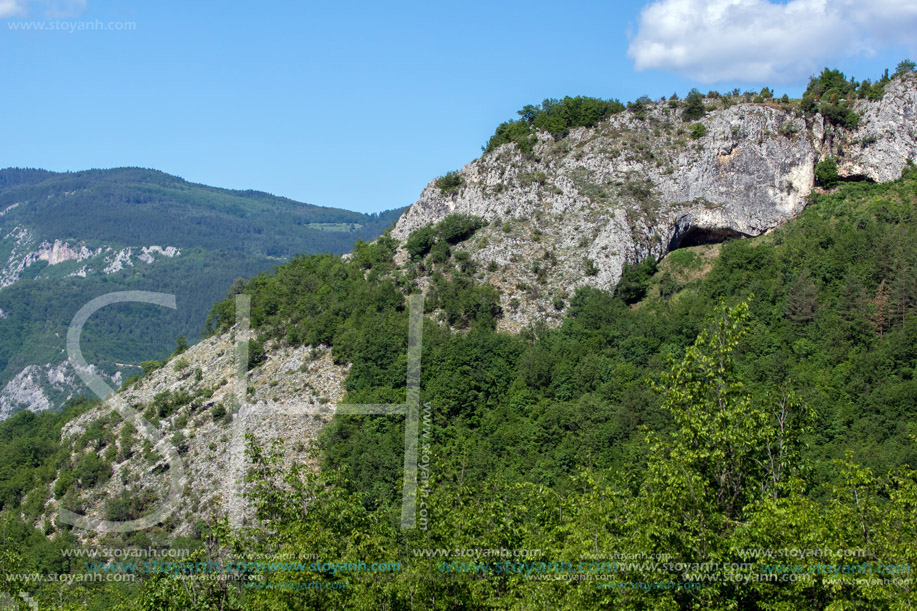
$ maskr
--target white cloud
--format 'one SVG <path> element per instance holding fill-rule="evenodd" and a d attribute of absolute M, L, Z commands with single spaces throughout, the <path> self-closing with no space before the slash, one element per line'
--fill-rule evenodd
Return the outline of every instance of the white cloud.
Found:
<path fill-rule="evenodd" d="M 0 19 L 24 14 L 25 10 L 26 0 L 0 0 Z"/>
<path fill-rule="evenodd" d="M 87 0 L 43 0 L 42 2 L 45 6 L 45 13 L 48 17 L 55 18 L 65 18 L 77 16 L 82 14 L 86 8 Z"/>
<path fill-rule="evenodd" d="M 80 15 L 84 12 L 87 5 L 87 0 L 0 0 L 0 19 L 18 16 L 25 16 L 30 14 L 30 6 L 35 5 L 40 8 L 40 14 L 48 18 L 68 18 Z"/>
<path fill-rule="evenodd" d="M 632 40 L 628 52 L 637 69 L 657 69 L 679 73 L 703 82 L 734 80 L 761 82 L 799 82 L 837 56 L 864 53 L 870 54 L 887 45 L 902 43 L 914 48 L 917 30 L 917 0 L 882 0 L 875 2 L 852 0 L 791 0 L 783 5 L 765 0 L 656 0 L 642 10 L 637 34 Z"/>

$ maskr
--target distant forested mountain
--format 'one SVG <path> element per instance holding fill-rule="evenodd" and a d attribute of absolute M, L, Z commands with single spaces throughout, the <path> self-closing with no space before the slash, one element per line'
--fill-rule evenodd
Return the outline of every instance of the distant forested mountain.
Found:
<path fill-rule="evenodd" d="M 257 191 L 235 191 L 191 183 L 159 171 L 135 168 L 59 173 L 36 169 L 0 169 L 0 419 L 22 408 L 39 410 L 57 407 L 82 387 L 66 362 L 65 339 L 68 326 L 77 310 L 91 299 L 114 291 L 143 290 L 175 294 L 178 310 L 140 304 L 111 305 L 95 314 L 85 329 L 83 344 L 84 355 L 116 383 L 123 377 L 138 372 L 140 361 L 170 353 L 177 335 L 198 338 L 209 305 L 224 296 L 234 279 L 261 272 L 299 253 L 340 253 L 349 251 L 357 240 L 372 240 L 395 222 L 401 209 L 371 215 L 311 205 Z"/>

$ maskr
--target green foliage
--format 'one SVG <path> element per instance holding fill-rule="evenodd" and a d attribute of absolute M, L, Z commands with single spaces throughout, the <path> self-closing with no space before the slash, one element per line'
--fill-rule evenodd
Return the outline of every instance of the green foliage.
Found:
<path fill-rule="evenodd" d="M 189 347 L 186 339 L 184 335 L 179 335 L 176 341 L 176 346 L 174 351 L 173 356 L 179 355 L 185 352 Z"/>
<path fill-rule="evenodd" d="M 380 244 L 371 246 L 389 258 L 384 263 L 379 262 L 367 273 L 362 262 L 356 259 L 345 260 L 327 255 L 301 256 L 278 268 L 273 273 L 260 275 L 247 283 L 244 291 L 252 296 L 251 324 L 261 340 L 274 339 L 294 345 L 331 345 L 333 358 L 338 362 L 350 361 L 366 336 L 366 329 L 374 325 L 388 324 L 393 317 L 405 319 L 404 294 L 393 279 L 381 274 L 392 267 L 390 245 Z M 231 300 L 215 305 L 210 317 L 211 328 L 215 331 L 227 329 L 234 323 L 234 311 Z M 353 376 L 360 370 L 358 365 Z"/>
<path fill-rule="evenodd" d="M 652 101 L 645 95 L 638 98 L 632 102 L 628 102 L 626 109 L 630 112 L 633 113 L 634 117 L 640 120 L 644 120 L 646 117 L 647 105 Z"/>
<path fill-rule="evenodd" d="M 195 397 L 183 390 L 173 391 L 167 390 L 156 394 L 153 401 L 152 406 L 155 414 L 160 418 L 168 418 L 180 408 L 193 402 Z"/>
<path fill-rule="evenodd" d="M 531 156 L 533 147 L 537 140 L 536 133 L 547 131 L 556 139 L 560 139 L 572 129 L 579 127 L 591 127 L 605 119 L 624 110 L 625 106 L 616 100 L 604 100 L 582 96 L 572 97 L 567 96 L 561 100 L 545 99 L 539 107 L 528 105 L 518 112 L 520 119 L 502 123 L 482 150 L 487 153 L 506 143 L 514 142 L 523 154 Z"/>
<path fill-rule="evenodd" d="M 265 361 L 267 357 L 265 349 L 264 342 L 256 338 L 248 340 L 248 351 L 247 370 L 249 371 L 261 364 Z"/>
<path fill-rule="evenodd" d="M 153 492 L 149 489 L 142 491 L 135 489 L 123 490 L 117 497 L 108 499 L 105 504 L 105 519 L 119 521 L 135 520 L 148 513 L 151 506 L 156 500 Z"/>
<path fill-rule="evenodd" d="M 739 521 L 746 506 L 765 497 L 776 497 L 794 469 L 798 469 L 798 444 L 813 414 L 804 412 L 793 397 L 787 394 L 770 397 L 770 410 L 751 397 L 748 388 L 737 379 L 733 355 L 749 328 L 749 307 L 747 301 L 729 309 L 722 301 L 713 314 L 713 328 L 702 332 L 679 363 L 672 363 L 658 388 L 665 396 L 663 408 L 672 414 L 675 428 L 671 435 L 651 438 L 653 458 L 645 490 L 658 506 L 668 506 L 686 516 L 695 514 L 684 523 L 692 522 L 708 511 Z M 698 539 L 687 544 L 703 546 L 703 532 Z M 693 487 L 693 493 L 677 498 Z M 708 521 L 719 519 L 709 514 Z"/>
<path fill-rule="evenodd" d="M 787 137 L 791 137 L 799 131 L 799 129 L 797 125 L 791 121 L 787 121 L 780 125 L 779 133 Z"/>
<path fill-rule="evenodd" d="M 902 60 L 896 67 L 894 74 L 898 76 L 913 72 L 917 69 L 917 65 L 914 61 L 909 59 Z"/>
<path fill-rule="evenodd" d="M 807 496 L 802 479 L 807 477 L 803 442 L 812 434 L 814 412 L 790 391 L 747 383 L 739 361 L 753 343 L 747 340 L 754 330 L 748 301 L 732 307 L 720 303 L 698 338 L 669 363 L 655 386 L 672 423 L 663 432 L 649 434 L 633 473 L 591 468 L 571 474 L 569 487 L 541 484 L 543 456 L 528 458 L 535 466 L 519 472 L 508 450 L 492 463 L 479 463 L 507 443 L 535 450 L 546 445 L 562 450 L 556 457 L 561 464 L 571 449 L 565 440 L 591 434 L 603 420 L 588 419 L 601 402 L 587 403 L 583 410 L 569 415 L 567 403 L 556 401 L 544 412 L 534 402 L 533 390 L 514 384 L 505 390 L 510 408 L 490 407 L 495 423 L 470 417 L 476 403 L 500 400 L 488 394 L 465 397 L 446 388 L 461 385 L 467 395 L 477 382 L 471 371 L 436 382 L 447 371 L 433 373 L 423 386 L 436 400 L 433 434 L 435 460 L 424 488 L 420 528 L 402 531 L 387 506 L 378 501 L 379 487 L 366 488 L 364 474 L 354 470 L 401 447 L 397 428 L 361 419 L 357 428 L 338 429 L 333 443 L 359 448 L 360 460 L 317 471 L 299 464 L 285 471 L 280 453 L 263 451 L 250 439 L 252 497 L 266 528 L 258 534 L 270 548 L 285 554 L 305 553 L 351 561 L 397 549 L 417 550 L 398 555 L 402 565 L 398 573 L 381 580 L 377 574 L 349 573 L 347 590 L 308 589 L 283 600 L 294 608 L 326 608 L 335 603 L 347 608 L 371 608 L 375 603 L 410 608 L 419 600 L 435 600 L 447 607 L 486 608 L 499 595 L 509 609 L 535 604 L 552 609 L 646 609 L 647 593 L 629 588 L 596 588 L 592 582 L 527 579 L 501 573 L 454 576 L 443 566 L 469 560 L 416 553 L 431 547 L 541 550 L 527 562 L 597 557 L 605 549 L 638 557 L 660 554 L 676 563 L 733 565 L 728 573 L 741 579 L 713 579 L 703 589 L 653 592 L 654 608 L 906 608 L 913 597 L 909 592 L 881 586 L 835 587 L 820 578 L 778 585 L 754 578 L 768 572 L 774 558 L 761 560 L 742 553 L 743 549 L 855 549 L 867 546 L 887 563 L 909 563 L 914 556 L 917 473 L 904 471 L 881 481 L 868 470 L 847 461 L 832 476 L 827 495 Z M 493 371 L 495 353 L 518 363 L 536 387 L 553 386 L 550 341 L 520 354 L 480 335 L 448 337 L 432 332 L 435 347 L 424 357 L 437 367 L 446 356 L 451 362 L 447 370 L 462 372 L 462 366 L 486 358 L 481 371 Z M 605 293 L 587 289 L 577 294 L 571 320 L 578 327 L 571 337 L 583 342 L 587 330 L 607 329 L 623 313 Z M 622 584 L 673 579 L 671 571 L 653 563 L 617 564 L 608 579 Z M 249 604 L 255 607 L 277 601 L 278 593 L 255 592 Z M 781 559 L 807 568 L 830 562 L 823 557 Z M 476 441 L 449 442 L 468 425 L 477 429 Z M 378 462 L 377 482 L 390 469 L 397 471 L 396 460 Z M 314 577 L 329 585 L 346 577 L 330 572 Z M 265 577 L 271 583 L 295 578 L 295 573 L 280 572 Z M 498 434 L 492 445 L 481 442 L 491 434 Z M 711 569 L 686 570 L 709 575 Z"/>
<path fill-rule="evenodd" d="M 635 264 L 627 264 L 623 267 L 621 277 L 615 290 L 615 295 L 620 298 L 626 303 L 631 304 L 635 303 L 643 299 L 646 295 L 650 280 L 656 270 L 656 261 L 654 257 L 648 256 L 641 263 Z"/>
<path fill-rule="evenodd" d="M 464 328 L 474 323 L 490 328 L 494 327 L 501 314 L 499 295 L 495 289 L 488 285 L 478 286 L 466 276 L 454 275 L 451 279 L 441 275 L 434 275 L 427 306 L 432 310 L 441 309 L 449 326 Z"/>
<path fill-rule="evenodd" d="M 706 135 L 707 131 L 706 127 L 701 123 L 695 123 L 690 126 L 691 138 L 696 140 Z"/>
<path fill-rule="evenodd" d="M 591 127 L 608 117 L 624 110 L 624 106 L 618 100 L 604 100 L 588 97 L 578 96 L 576 97 L 566 97 L 561 100 L 546 100 L 542 103 L 540 111 L 535 113 L 530 123 L 537 131 L 548 131 L 556 138 L 560 137 L 571 129 L 579 127 Z"/>
<path fill-rule="evenodd" d="M 671 297 L 681 289 L 681 284 L 670 273 L 666 272 L 660 279 L 660 297 L 665 298 Z"/>
<path fill-rule="evenodd" d="M 434 226 L 439 237 L 452 245 L 459 243 L 468 239 L 483 225 L 483 220 L 478 217 L 460 214 L 450 214 Z"/>
<path fill-rule="evenodd" d="M 820 75 L 811 77 L 805 93 L 810 93 L 818 99 L 825 97 L 844 97 L 855 91 L 857 85 L 856 81 L 852 78 L 848 81 L 843 72 L 834 69 L 825 68 Z"/>
<path fill-rule="evenodd" d="M 441 191 L 443 195 L 448 196 L 458 191 L 465 183 L 463 176 L 457 171 L 452 171 L 438 178 L 434 182 L 435 186 Z"/>
<path fill-rule="evenodd" d="M 417 259 L 423 258 L 430 250 L 435 243 L 437 238 L 437 233 L 433 226 L 424 226 L 413 231 L 409 236 L 405 243 L 405 247 L 408 253 L 412 258 Z"/>
<path fill-rule="evenodd" d="M 57 477 L 59 468 L 64 481 L 60 485 L 61 497 L 73 482 L 73 475 L 66 463 L 70 456 L 69 447 L 60 443 L 61 428 L 66 422 L 98 404 L 98 402 L 81 399 L 71 399 L 60 414 L 45 412 L 37 414 L 27 411 L 19 412 L 0 423 L 0 511 L 17 507 L 30 491 L 45 489 Z"/>
<path fill-rule="evenodd" d="M 143 375 L 148 375 L 162 367 L 162 363 L 158 361 L 152 360 L 140 362 L 140 365 Z"/>
<path fill-rule="evenodd" d="M 822 160 L 816 164 L 815 173 L 816 183 L 826 188 L 830 188 L 836 185 L 839 181 L 836 162 L 833 157 L 829 157 Z"/>
<path fill-rule="evenodd" d="M 227 416 L 227 411 L 223 403 L 219 403 L 211 409 L 211 416 L 214 421 L 218 421 L 223 419 Z"/>
<path fill-rule="evenodd" d="M 800 104 L 801 109 L 806 113 L 812 113 L 816 112 L 818 106 L 817 101 L 814 95 L 810 92 L 805 92 L 802 97 Z"/>
<path fill-rule="evenodd" d="M 448 244 L 455 245 L 470 238 L 476 231 L 484 225 L 484 221 L 478 217 L 461 214 L 450 214 L 437 223 L 419 228 L 411 233 L 405 243 L 405 248 L 412 259 L 421 259 L 427 255 L 438 241 L 442 240 Z"/>
<path fill-rule="evenodd" d="M 905 180 L 913 180 L 917 179 L 917 166 L 915 166 L 914 162 L 911 158 L 907 159 L 905 166 L 902 169 L 901 178 Z"/>
<path fill-rule="evenodd" d="M 81 488 L 87 489 L 104 482 L 108 480 L 112 472 L 112 467 L 93 452 L 89 452 L 81 458 L 74 469 L 74 478 Z"/>
<path fill-rule="evenodd" d="M 449 261 L 452 254 L 449 245 L 446 241 L 443 240 L 436 242 L 430 250 L 430 255 L 429 259 L 432 264 L 443 264 Z"/>
<path fill-rule="evenodd" d="M 523 119 L 511 121 L 502 123 L 498 126 L 494 134 L 482 148 L 483 152 L 488 153 L 505 144 L 510 143 L 514 143 L 517 147 L 525 156 L 532 156 L 534 146 L 537 142 L 537 137 L 529 123 Z"/>
<path fill-rule="evenodd" d="M 865 79 L 861 84 L 858 90 L 858 97 L 875 101 L 881 99 L 884 94 L 884 83 L 881 82 L 873 84 L 869 79 Z"/>
<path fill-rule="evenodd" d="M 703 117 L 706 113 L 706 109 L 703 100 L 703 95 L 696 89 L 692 89 L 685 99 L 684 106 L 682 112 L 682 120 L 686 122 L 695 121 Z"/>
<path fill-rule="evenodd" d="M 802 109 L 807 112 L 819 112 L 831 123 L 852 129 L 856 129 L 860 117 L 849 107 L 849 102 L 855 95 L 859 84 L 852 78 L 848 81 L 842 71 L 825 68 L 819 76 L 811 78 L 803 97 Z"/>
<path fill-rule="evenodd" d="M 818 110 L 827 120 L 836 125 L 840 125 L 850 129 L 856 129 L 859 122 L 859 116 L 849 108 L 845 102 L 837 103 L 823 102 L 819 104 Z"/>

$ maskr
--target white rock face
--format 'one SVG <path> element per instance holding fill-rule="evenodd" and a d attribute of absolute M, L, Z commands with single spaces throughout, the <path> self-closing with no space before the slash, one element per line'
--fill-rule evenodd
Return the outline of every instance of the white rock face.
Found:
<path fill-rule="evenodd" d="M 153 255 L 155 253 L 170 258 L 180 255 L 179 249 L 171 246 L 165 248 L 155 245 L 147 247 L 143 247 L 140 254 L 137 258 L 142 261 L 149 264 L 154 262 L 155 258 Z"/>
<path fill-rule="evenodd" d="M 133 263 L 131 259 L 132 250 L 131 248 L 127 248 L 115 252 L 114 255 L 106 257 L 105 259 L 108 264 L 102 271 L 107 275 L 120 271 L 127 266 L 133 266 Z"/>
<path fill-rule="evenodd" d="M 846 177 L 861 176 L 876 182 L 884 182 L 897 179 L 908 158 L 917 162 L 917 74 L 911 73 L 894 79 L 886 85 L 884 98 L 880 101 L 859 101 L 853 109 L 861 116 L 857 131 L 844 139 L 835 139 L 827 152 L 839 157 L 839 174 Z"/>
<path fill-rule="evenodd" d="M 187 534 L 197 519 L 213 510 L 249 521 L 253 515 L 252 507 L 239 494 L 245 487 L 237 487 L 237 477 L 248 468 L 244 444 L 236 445 L 234 439 L 236 431 L 253 434 L 266 448 L 274 439 L 282 443 L 284 461 L 304 461 L 319 431 L 334 413 L 334 405 L 342 400 L 345 392 L 343 384 L 350 366 L 333 364 L 328 347 L 278 347 L 268 343 L 267 359 L 251 371 L 240 387 L 245 396 L 245 408 L 232 419 L 213 417 L 218 406 L 231 410 L 236 384 L 234 360 L 234 334 L 228 334 L 203 340 L 142 379 L 140 383 L 65 425 L 62 436 L 65 441 L 75 441 L 92 421 L 109 416 L 117 399 L 145 414 L 161 393 L 185 393 L 189 401 L 153 425 L 157 432 L 178 445 L 185 477 L 185 485 L 173 515 L 177 522 L 173 535 Z M 155 466 L 166 464 L 161 456 L 144 455 L 144 438 L 137 432 L 125 444 L 119 419 L 117 424 L 107 424 L 117 441 L 120 457 L 114 466 L 114 474 L 105 486 L 86 494 L 92 517 L 103 517 L 104 500 L 135 486 L 161 499 L 168 493 L 168 477 L 156 471 Z M 51 500 L 48 512 L 56 512 L 57 500 Z M 95 534 L 82 531 L 77 536 L 91 537 Z"/>
<path fill-rule="evenodd" d="M 705 134 L 692 139 L 689 125 L 665 103 L 648 104 L 644 120 L 629 112 L 617 114 L 593 128 L 578 128 L 557 142 L 548 134 L 540 134 L 533 157 L 524 157 L 513 144 L 504 145 L 460 169 L 464 183 L 455 194 L 445 195 L 432 181 L 395 225 L 392 236 L 403 241 L 418 227 L 432 224 L 453 213 L 476 215 L 492 223 L 459 249 L 467 250 L 482 269 L 491 268 L 482 278 L 501 289 L 505 319 L 501 326 L 512 329 L 534 318 L 560 319 L 550 306 L 553 296 L 569 293 L 582 284 L 611 290 L 620 278 L 622 266 L 652 256 L 658 259 L 680 245 L 762 234 L 800 213 L 814 187 L 814 166 L 825 155 L 838 156 L 840 175 L 882 181 L 898 179 L 908 157 L 917 159 L 917 77 L 913 75 L 890 82 L 881 101 L 858 100 L 855 110 L 863 116 L 859 130 L 852 132 L 826 125 L 819 114 L 808 125 L 803 115 L 762 104 L 737 104 L 724 109 L 720 102 L 707 100 L 708 113 L 701 121 Z"/>
<path fill-rule="evenodd" d="M 110 274 L 134 265 L 133 258 L 148 264 L 153 263 L 157 256 L 173 258 L 181 254 L 181 250 L 173 246 L 164 247 L 156 245 L 139 247 L 139 254 L 133 255 L 137 248 L 131 247 L 115 251 L 110 248 L 101 248 L 90 249 L 84 243 L 73 244 L 57 239 L 52 242 L 46 240 L 35 246 L 37 239 L 26 227 L 16 226 L 3 237 L 11 243 L 11 252 L 0 271 L 0 289 L 15 283 L 27 268 L 40 261 L 45 261 L 50 267 L 68 261 L 92 261 L 98 259 L 100 264 L 104 263 L 104 274 Z M 79 270 L 69 273 L 68 277 L 86 277 L 93 269 L 84 264 Z"/>
<path fill-rule="evenodd" d="M 16 412 L 25 408 L 36 413 L 53 407 L 52 400 L 56 397 L 70 398 L 76 391 L 80 383 L 75 371 L 68 361 L 56 363 L 46 363 L 42 365 L 29 365 L 8 382 L 0 392 L 0 422 Z M 95 365 L 89 365 L 89 371 L 120 384 L 120 372 L 112 378 L 99 371 Z"/>
<path fill-rule="evenodd" d="M 84 278 L 92 271 L 86 264 L 79 269 L 75 271 L 68 274 L 68 277 L 79 277 Z"/>
<path fill-rule="evenodd" d="M 4 216 L 6 213 L 16 208 L 21 204 L 19 203 L 14 203 L 0 211 L 0 217 Z"/>
<path fill-rule="evenodd" d="M 0 421 L 10 416 L 13 412 L 23 408 L 36 412 L 47 410 L 51 407 L 51 403 L 45 394 L 40 383 L 43 373 L 40 367 L 35 365 L 30 365 L 25 368 L 0 391 Z"/>
<path fill-rule="evenodd" d="M 432 182 L 424 190 L 419 200 L 401 217 L 391 235 L 404 240 L 415 228 L 435 222 L 452 213 L 472 214 L 490 220 L 539 218 L 536 224 L 542 233 L 542 243 L 554 249 L 562 263 L 572 264 L 571 257 L 588 258 L 596 262 L 600 273 L 581 282 L 608 289 L 617 282 L 623 262 L 639 260 L 650 254 L 661 257 L 680 236 L 691 230 L 714 230 L 739 235 L 758 235 L 800 211 L 813 186 L 816 149 L 806 137 L 804 120 L 779 110 L 759 105 L 739 105 L 703 118 L 706 135 L 694 141 L 678 134 L 686 126 L 662 105 L 654 106 L 645 120 L 638 120 L 630 113 L 620 113 L 594 129 L 580 128 L 557 143 L 545 136 L 536 148 L 536 160 L 526 159 L 510 144 L 463 167 L 465 185 L 458 194 L 446 198 Z"/>
<path fill-rule="evenodd" d="M 148 247 L 141 247 L 138 254 L 134 254 L 135 249 L 130 247 L 116 251 L 112 254 L 105 257 L 106 265 L 103 271 L 106 275 L 118 272 L 127 267 L 133 267 L 134 263 L 134 258 L 147 264 L 153 263 L 156 255 L 172 258 L 180 255 L 180 251 L 177 247 L 168 246 L 163 248 L 157 245 L 153 245 Z"/>
<path fill-rule="evenodd" d="M 77 247 L 71 247 L 68 243 L 55 240 L 52 244 L 47 242 L 43 242 L 38 251 L 34 252 L 35 261 L 40 260 L 47 261 L 49 265 L 55 265 L 65 261 L 72 260 L 81 261 L 97 255 L 101 253 L 101 248 L 94 251 L 89 250 L 86 246 L 81 244 Z"/>
<path fill-rule="evenodd" d="M 0 289 L 15 283 L 19 278 L 21 273 L 26 267 L 22 262 L 31 254 L 28 250 L 35 240 L 31 233 L 25 227 L 17 226 L 4 235 L 4 240 L 12 242 L 11 247 L 11 252 L 2 269 L 0 269 Z"/>

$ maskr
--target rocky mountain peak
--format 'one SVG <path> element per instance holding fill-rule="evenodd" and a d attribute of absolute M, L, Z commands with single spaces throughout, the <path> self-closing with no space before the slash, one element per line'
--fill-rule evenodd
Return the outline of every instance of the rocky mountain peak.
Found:
<path fill-rule="evenodd" d="M 638 112 L 626 111 L 615 114 L 593 127 L 575 128 L 561 138 L 540 132 L 529 156 L 512 143 L 504 144 L 470 163 L 449 177 L 451 187 L 444 189 L 440 179 L 429 182 L 417 201 L 399 219 L 391 235 L 403 241 L 415 230 L 456 213 L 478 216 L 490 223 L 464 246 L 482 271 L 481 278 L 501 289 L 505 328 L 516 328 L 533 318 L 553 318 L 550 304 L 582 285 L 611 290 L 620 278 L 623 266 L 651 256 L 658 259 L 679 246 L 723 241 L 728 238 L 760 235 L 800 213 L 815 185 L 815 163 L 828 157 L 836 157 L 840 179 L 882 181 L 897 179 L 908 158 L 917 158 L 917 136 L 913 120 L 917 111 L 917 76 L 908 73 L 889 82 L 881 100 L 856 99 L 852 109 L 861 117 L 856 130 L 834 125 L 820 114 L 806 115 L 796 105 L 774 102 L 736 104 L 725 97 L 705 99 L 706 114 L 693 123 L 684 120 L 675 102 L 646 102 Z"/>

